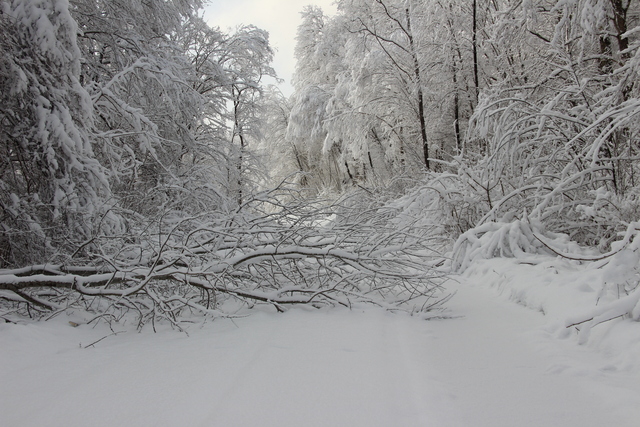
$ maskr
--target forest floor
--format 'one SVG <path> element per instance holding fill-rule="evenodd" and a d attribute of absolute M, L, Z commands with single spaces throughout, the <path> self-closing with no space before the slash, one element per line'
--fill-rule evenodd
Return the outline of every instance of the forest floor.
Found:
<path fill-rule="evenodd" d="M 518 305 L 499 265 L 488 262 L 447 285 L 456 293 L 448 304 L 447 318 L 428 320 L 373 309 L 359 310 L 296 308 L 283 314 L 261 311 L 245 318 L 221 319 L 191 328 L 188 335 L 166 329 L 154 334 L 149 326 L 137 333 L 124 326 L 116 336 L 104 325 L 70 327 L 67 317 L 59 316 L 48 322 L 0 325 L 0 426 L 96 427 L 194 426 L 321 426 L 546 427 L 630 427 L 640 425 L 640 353 L 634 339 L 640 324 L 622 320 L 581 346 L 570 331 L 562 334 L 551 314 Z M 508 280 L 533 283 L 547 280 L 513 264 L 504 267 L 514 275 Z M 615 336 L 623 328 L 630 328 L 609 345 L 606 336 Z"/>

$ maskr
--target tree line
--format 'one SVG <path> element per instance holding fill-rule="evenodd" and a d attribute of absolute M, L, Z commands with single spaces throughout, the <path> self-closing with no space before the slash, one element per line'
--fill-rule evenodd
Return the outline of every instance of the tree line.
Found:
<path fill-rule="evenodd" d="M 437 191 L 454 236 L 482 223 L 512 218 L 535 219 L 552 231 L 565 233 L 580 242 L 605 250 L 638 215 L 639 112 L 638 61 L 640 6 L 636 0 L 470 0 L 466 1 L 372 0 L 340 0 L 337 15 L 329 18 L 317 7 L 306 7 L 297 37 L 295 91 L 290 99 L 280 98 L 280 122 L 276 117 L 270 151 L 284 153 L 289 160 L 281 172 L 304 171 L 300 183 L 319 190 L 341 191 L 358 186 L 416 185 L 417 176 L 424 191 Z"/>

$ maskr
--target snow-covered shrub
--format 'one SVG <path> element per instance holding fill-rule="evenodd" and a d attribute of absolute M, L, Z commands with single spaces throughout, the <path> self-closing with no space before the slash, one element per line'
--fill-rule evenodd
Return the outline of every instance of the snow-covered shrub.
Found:
<path fill-rule="evenodd" d="M 579 338 L 581 342 L 586 342 L 590 335 L 592 328 L 602 323 L 621 317 L 627 317 L 636 321 L 640 321 L 640 237 L 640 222 L 630 223 L 622 239 L 612 244 L 611 252 L 602 256 L 592 258 L 593 268 L 601 269 L 601 287 L 598 305 L 582 313 L 569 317 L 566 321 L 566 327 L 576 326 L 579 330 Z"/>
<path fill-rule="evenodd" d="M 515 220 L 511 222 L 488 222 L 467 231 L 458 238 L 453 248 L 451 265 L 452 271 L 463 272 L 476 260 L 487 259 L 499 257 L 516 258 L 528 261 L 534 255 L 553 255 L 554 253 L 539 235 L 543 235 L 539 225 L 533 224 L 529 221 Z"/>
<path fill-rule="evenodd" d="M 578 244 L 570 240 L 568 235 L 546 232 L 541 224 L 525 217 L 525 220 L 514 219 L 510 222 L 488 222 L 473 228 L 462 234 L 453 246 L 451 266 L 452 271 L 464 272 L 474 261 L 495 258 L 516 258 L 525 262 L 537 262 L 540 258 L 535 255 L 565 256 L 570 259 L 590 259 L 578 254 L 585 251 Z"/>

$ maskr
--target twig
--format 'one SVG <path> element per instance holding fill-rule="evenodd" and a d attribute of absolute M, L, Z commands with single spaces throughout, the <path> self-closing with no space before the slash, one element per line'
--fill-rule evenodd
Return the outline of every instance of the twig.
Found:
<path fill-rule="evenodd" d="M 619 318 L 623 317 L 628 313 L 622 313 L 624 314 L 615 315 L 611 317 L 599 321 L 593 325 L 591 326 L 594 327 L 603 323 Z M 591 317 L 591 318 L 573 323 L 570 325 L 566 326 L 566 328 L 571 328 L 571 327 L 580 325 L 594 320 L 594 317 Z"/>
<path fill-rule="evenodd" d="M 84 347 L 85 349 L 91 346 L 93 346 L 99 342 L 111 336 L 120 334 L 121 333 L 126 331 L 117 331 L 119 332 L 114 332 L 99 339 L 90 344 L 89 344 Z"/>
<path fill-rule="evenodd" d="M 576 255 L 572 256 L 559 252 L 550 246 L 534 233 L 532 231 L 532 234 L 538 241 L 555 254 L 561 257 L 572 260 L 579 261 L 599 261 L 610 257 L 618 253 L 623 250 L 627 246 L 624 246 L 619 249 L 615 251 L 609 252 L 598 257 L 581 257 Z"/>

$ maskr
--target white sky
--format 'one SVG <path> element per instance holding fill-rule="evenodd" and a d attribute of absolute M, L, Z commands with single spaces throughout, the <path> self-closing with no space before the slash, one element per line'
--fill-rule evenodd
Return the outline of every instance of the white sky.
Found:
<path fill-rule="evenodd" d="M 294 52 L 296 31 L 300 21 L 300 13 L 305 5 L 311 4 L 320 6 L 326 14 L 333 15 L 336 10 L 332 0 L 211 0 L 205 8 L 205 17 L 210 26 L 217 26 L 226 31 L 242 24 L 247 25 L 252 24 L 269 32 L 271 45 L 276 51 L 273 65 L 279 77 L 285 80 L 285 84 L 279 85 L 285 95 L 289 95 L 292 91 L 290 84 L 292 74 L 295 67 Z"/>

